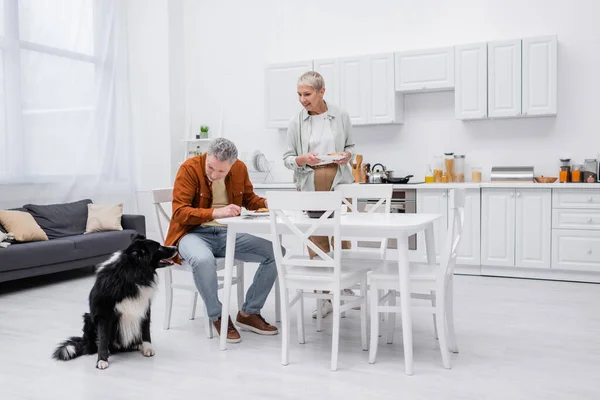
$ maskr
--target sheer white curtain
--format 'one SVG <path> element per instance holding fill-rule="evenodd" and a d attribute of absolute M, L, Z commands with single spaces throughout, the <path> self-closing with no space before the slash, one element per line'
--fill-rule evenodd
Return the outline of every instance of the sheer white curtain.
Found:
<path fill-rule="evenodd" d="M 0 0 L 2 15 L 0 19 L 0 140 L 0 208 L 20 206 L 25 203 L 44 204 L 90 198 L 96 203 L 123 202 L 129 212 L 136 211 L 133 140 L 130 126 L 126 2 L 119 0 Z"/>

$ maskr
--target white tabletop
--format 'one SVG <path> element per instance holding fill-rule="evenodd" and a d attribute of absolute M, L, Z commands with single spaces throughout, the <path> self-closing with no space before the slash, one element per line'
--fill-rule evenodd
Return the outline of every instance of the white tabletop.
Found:
<path fill-rule="evenodd" d="M 399 235 L 412 234 L 421 231 L 429 224 L 443 216 L 439 214 L 419 213 L 414 214 L 392 213 L 376 213 L 368 214 L 364 213 L 356 214 L 348 213 L 341 215 L 340 222 L 342 231 L 345 236 L 378 237 L 395 237 Z M 218 223 L 224 224 L 237 231 L 251 233 L 270 233 L 270 218 L 265 216 L 260 217 L 238 217 L 217 219 Z M 300 227 L 308 227 L 316 221 L 303 214 L 294 214 L 289 218 Z M 314 233 L 315 235 L 332 233 L 333 219 L 328 219 Z"/>

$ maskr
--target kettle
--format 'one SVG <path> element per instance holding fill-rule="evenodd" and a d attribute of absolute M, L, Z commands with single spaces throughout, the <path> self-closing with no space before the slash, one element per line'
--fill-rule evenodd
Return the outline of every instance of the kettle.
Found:
<path fill-rule="evenodd" d="M 386 173 L 385 168 L 382 164 L 378 163 L 371 168 L 371 172 L 369 173 L 368 182 L 373 184 L 378 183 L 376 184 L 384 183 L 386 179 Z M 377 166 L 381 167 L 382 168 L 378 171 L 375 170 Z"/>

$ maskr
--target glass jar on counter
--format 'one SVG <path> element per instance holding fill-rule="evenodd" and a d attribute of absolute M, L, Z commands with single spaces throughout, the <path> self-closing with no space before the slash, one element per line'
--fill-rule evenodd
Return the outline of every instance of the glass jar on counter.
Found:
<path fill-rule="evenodd" d="M 437 183 L 442 183 L 442 179 L 444 166 L 442 156 L 436 156 L 434 157 L 433 172 L 434 182 Z"/>
<path fill-rule="evenodd" d="M 583 182 L 588 183 L 592 183 L 597 182 L 597 172 L 598 164 L 596 159 L 585 159 L 583 167 Z"/>
<path fill-rule="evenodd" d="M 454 157 L 454 153 L 445 153 L 444 160 L 444 161 L 446 180 L 449 184 L 450 183 L 454 181 L 454 164 L 455 162 Z"/>
<path fill-rule="evenodd" d="M 472 182 L 476 183 L 480 183 L 482 180 L 482 170 L 481 166 L 472 166 Z"/>
<path fill-rule="evenodd" d="M 560 168 L 559 177 L 559 182 L 561 183 L 565 183 L 570 182 L 571 178 L 571 166 L 570 159 L 564 158 L 566 159 L 560 159 L 561 164 Z"/>
<path fill-rule="evenodd" d="M 433 169 L 431 165 L 429 165 L 428 164 L 427 169 L 425 176 L 425 183 L 433 183 L 434 181 L 434 174 Z"/>
<path fill-rule="evenodd" d="M 574 164 L 572 165 L 571 178 L 571 182 L 575 183 L 579 183 L 582 182 L 582 167 L 584 167 L 580 164 Z"/>
<path fill-rule="evenodd" d="M 453 182 L 457 182 L 464 183 L 465 181 L 465 155 L 454 155 L 454 173 Z"/>

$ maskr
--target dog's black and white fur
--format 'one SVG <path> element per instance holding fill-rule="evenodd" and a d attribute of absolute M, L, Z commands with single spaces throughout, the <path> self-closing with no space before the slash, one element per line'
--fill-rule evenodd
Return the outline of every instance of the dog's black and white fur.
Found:
<path fill-rule="evenodd" d="M 109 352 L 116 352 L 140 350 L 144 356 L 149 357 L 154 355 L 151 343 L 150 330 L 150 319 L 151 300 L 156 284 L 156 269 L 174 264 L 171 260 L 177 253 L 176 247 L 167 247 L 138 235 L 127 249 L 114 253 L 110 259 L 98 266 L 96 280 L 89 296 L 90 312 L 83 315 L 84 324 L 82 337 L 71 337 L 60 344 L 53 353 L 53 358 L 66 361 L 85 354 L 98 354 L 96 368 L 107 369 Z"/>

